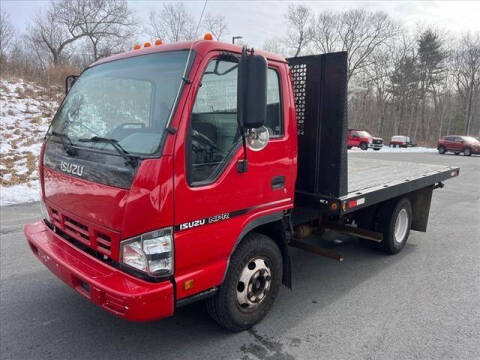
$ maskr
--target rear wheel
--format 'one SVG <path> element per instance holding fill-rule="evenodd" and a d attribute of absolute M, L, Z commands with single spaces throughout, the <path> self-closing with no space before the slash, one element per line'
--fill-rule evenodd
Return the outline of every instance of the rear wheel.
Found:
<path fill-rule="evenodd" d="M 446 151 L 445 147 L 441 146 L 437 148 L 439 149 L 438 150 L 439 154 L 444 154 Z"/>
<path fill-rule="evenodd" d="M 364 142 L 363 141 L 360 145 L 360 149 L 363 150 L 367 150 L 368 148 L 368 144 Z"/>
<path fill-rule="evenodd" d="M 472 153 L 470 148 L 465 148 L 463 151 L 464 155 L 467 156 L 471 156 Z"/>
<path fill-rule="evenodd" d="M 397 254 L 402 250 L 406 243 L 409 235 L 412 219 L 412 210 L 410 201 L 406 198 L 402 198 L 395 205 L 387 207 L 389 208 L 390 217 L 386 217 L 383 223 L 383 239 L 382 244 L 384 251 L 388 254 Z"/>
<path fill-rule="evenodd" d="M 282 258 L 280 250 L 273 240 L 263 234 L 255 233 L 250 233 L 240 244 L 232 256 L 224 282 L 215 296 L 206 300 L 207 310 L 213 319 L 224 328 L 233 331 L 241 331 L 251 327 L 263 319 L 272 306 L 276 298 L 281 284 L 282 272 Z"/>

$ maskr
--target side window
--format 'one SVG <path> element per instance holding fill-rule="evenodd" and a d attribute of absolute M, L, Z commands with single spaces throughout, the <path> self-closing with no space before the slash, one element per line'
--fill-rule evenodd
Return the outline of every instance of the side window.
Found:
<path fill-rule="evenodd" d="M 240 142 L 237 120 L 237 63 L 216 59 L 209 63 L 202 77 L 201 84 L 196 97 L 190 120 L 190 129 L 189 152 L 187 160 L 189 168 L 189 184 L 196 185 L 213 181 L 221 171 Z"/>
<path fill-rule="evenodd" d="M 267 72 L 267 117 L 265 125 L 269 131 L 270 137 L 278 137 L 283 135 L 283 123 L 282 114 L 280 86 L 279 76 L 277 71 L 271 68 L 269 68 Z"/>

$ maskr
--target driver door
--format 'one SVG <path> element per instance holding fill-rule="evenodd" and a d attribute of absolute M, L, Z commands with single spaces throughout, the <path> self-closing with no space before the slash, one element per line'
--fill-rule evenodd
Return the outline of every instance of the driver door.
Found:
<path fill-rule="evenodd" d="M 286 133 L 294 133 L 293 129 L 284 131 L 288 113 L 283 105 L 288 98 L 283 97 L 280 79 L 287 79 L 286 67 L 282 64 L 271 64 L 267 74 L 267 125 L 271 137 L 267 146 L 261 151 L 247 150 L 248 168 L 246 172 L 239 171 L 238 164 L 243 158 L 242 138 L 237 122 L 237 62 L 220 59 L 217 53 L 203 60 L 201 74 L 197 74 L 193 82 L 196 86 L 193 104 L 184 111 L 175 146 L 175 276 L 177 284 L 177 298 L 182 298 L 218 285 L 222 282 L 229 256 L 246 222 L 260 213 L 267 214 L 285 209 L 292 206 L 295 177 L 294 148 Z M 191 287 L 185 286 L 190 280 L 195 284 Z"/>

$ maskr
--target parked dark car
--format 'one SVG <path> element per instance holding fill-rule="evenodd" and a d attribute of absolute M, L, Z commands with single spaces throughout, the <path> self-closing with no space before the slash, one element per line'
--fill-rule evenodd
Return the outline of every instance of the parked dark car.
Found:
<path fill-rule="evenodd" d="M 438 139 L 437 148 L 439 153 L 443 154 L 449 151 L 454 153 L 457 155 L 462 153 L 466 156 L 470 156 L 472 154 L 480 154 L 480 141 L 476 138 L 469 136 L 450 135 L 444 136 L 439 140 Z"/>

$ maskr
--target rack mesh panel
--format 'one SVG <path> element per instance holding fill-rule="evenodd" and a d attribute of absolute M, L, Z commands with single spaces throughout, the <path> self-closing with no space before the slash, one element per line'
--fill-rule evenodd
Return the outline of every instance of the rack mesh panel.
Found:
<path fill-rule="evenodd" d="M 347 52 L 335 53 L 292 58 L 288 59 L 292 76 L 296 107 L 299 152 L 298 161 L 298 174 L 296 188 L 297 192 L 304 194 L 320 194 L 334 197 L 338 197 L 347 194 L 347 121 L 346 117 L 347 63 Z"/>

